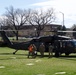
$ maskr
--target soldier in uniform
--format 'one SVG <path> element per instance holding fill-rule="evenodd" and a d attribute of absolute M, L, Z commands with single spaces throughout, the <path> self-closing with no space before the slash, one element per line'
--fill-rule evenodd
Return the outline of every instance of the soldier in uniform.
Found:
<path fill-rule="evenodd" d="M 45 47 L 44 43 L 41 43 L 39 49 L 41 56 L 42 58 L 44 56 L 45 48 Z"/>
<path fill-rule="evenodd" d="M 53 47 L 51 43 L 49 43 L 49 59 L 50 57 L 50 53 L 52 57 L 53 55 Z"/>
<path fill-rule="evenodd" d="M 37 55 L 37 49 L 34 43 L 33 46 L 33 57 L 34 59 Z"/>

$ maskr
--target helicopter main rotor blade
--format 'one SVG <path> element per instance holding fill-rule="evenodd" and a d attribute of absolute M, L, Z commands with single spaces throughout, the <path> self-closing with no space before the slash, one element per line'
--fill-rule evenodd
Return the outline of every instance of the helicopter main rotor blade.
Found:
<path fill-rule="evenodd" d="M 69 32 L 67 33 L 71 32 L 70 33 L 76 32 L 76 31 L 56 31 L 59 32 L 66 32 L 64 33 Z"/>
<path fill-rule="evenodd" d="M 1 31 L 27 31 L 25 30 L 0 30 Z"/>

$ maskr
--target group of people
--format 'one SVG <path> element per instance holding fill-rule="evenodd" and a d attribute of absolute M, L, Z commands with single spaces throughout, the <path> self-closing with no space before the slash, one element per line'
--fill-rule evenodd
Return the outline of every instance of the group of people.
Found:
<path fill-rule="evenodd" d="M 31 56 L 33 57 L 31 58 L 35 58 L 37 54 L 37 49 L 35 45 L 36 44 L 30 44 L 30 46 L 28 48 L 29 52 L 28 53 L 28 59 L 30 55 Z M 45 47 L 44 43 L 41 43 L 39 47 L 39 51 L 42 58 L 44 56 L 45 48 Z M 53 56 L 53 47 L 51 43 L 49 43 L 48 50 L 48 54 L 49 52 L 48 57 L 51 58 L 49 57 Z"/>

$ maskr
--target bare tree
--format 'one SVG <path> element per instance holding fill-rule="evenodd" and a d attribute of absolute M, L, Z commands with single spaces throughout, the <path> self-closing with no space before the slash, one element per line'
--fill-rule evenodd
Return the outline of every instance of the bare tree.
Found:
<path fill-rule="evenodd" d="M 5 26 L 6 24 L 6 17 L 2 16 L 0 19 L 0 28 L 2 31 L 2 26 Z"/>
<path fill-rule="evenodd" d="M 12 32 L 14 32 L 16 36 L 16 40 L 18 40 L 18 29 L 19 31 L 21 27 L 27 23 L 27 21 L 28 15 L 26 10 L 16 9 L 15 10 L 12 6 L 8 8 L 6 8 L 6 12 L 5 15 L 7 18 L 6 17 L 7 22 L 6 25 L 7 25 L 13 30 L 17 30 Z"/>
<path fill-rule="evenodd" d="M 35 27 L 35 28 L 37 32 L 37 36 L 40 36 L 41 31 L 44 29 L 45 25 L 47 25 L 53 22 L 54 20 L 55 22 L 55 14 L 53 8 L 50 8 L 52 9 L 48 9 L 47 11 L 39 10 L 41 11 L 35 10 L 29 10 L 29 15 L 28 22 Z"/>
<path fill-rule="evenodd" d="M 37 31 L 37 36 L 40 36 L 41 31 L 44 29 L 45 25 L 47 25 L 53 22 L 54 20 L 55 22 L 55 16 L 53 8 L 46 10 L 48 11 L 39 10 L 41 11 L 35 10 L 28 10 L 14 9 L 12 5 L 11 7 L 7 8 L 6 9 L 5 18 L 6 16 L 5 21 L 7 23 L 4 23 L 10 27 L 10 29 L 15 30 L 17 31 L 12 31 L 15 33 L 17 41 L 18 39 L 18 30 L 20 30 L 20 29 L 23 25 L 30 24 L 35 27 L 36 33 Z"/>

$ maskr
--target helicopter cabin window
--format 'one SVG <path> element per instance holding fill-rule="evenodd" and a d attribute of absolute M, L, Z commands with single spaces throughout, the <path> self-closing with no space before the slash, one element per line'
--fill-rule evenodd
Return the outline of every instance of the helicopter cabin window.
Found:
<path fill-rule="evenodd" d="M 69 41 L 68 40 L 67 45 L 68 47 L 72 47 L 72 43 Z"/>
<path fill-rule="evenodd" d="M 63 42 L 63 48 L 65 48 L 66 44 L 67 43 Z"/>
<path fill-rule="evenodd" d="M 62 47 L 62 42 L 60 40 L 60 47 Z"/>
<path fill-rule="evenodd" d="M 74 41 L 74 44 L 76 48 L 76 41 Z"/>

